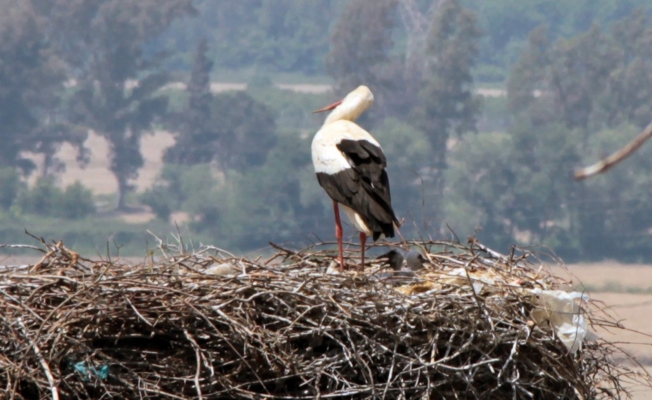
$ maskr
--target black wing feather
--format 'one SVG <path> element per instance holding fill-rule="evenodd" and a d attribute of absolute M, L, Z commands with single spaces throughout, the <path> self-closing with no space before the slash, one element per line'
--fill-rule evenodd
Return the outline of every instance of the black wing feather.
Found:
<path fill-rule="evenodd" d="M 348 159 L 352 167 L 334 175 L 319 173 L 317 175 L 319 183 L 334 200 L 349 207 L 361 216 L 365 223 L 373 232 L 373 239 L 376 240 L 382 233 L 387 237 L 394 237 L 393 223 L 398 221 L 392 208 L 389 181 L 385 170 L 386 164 L 386 158 L 381 149 L 377 146 L 365 140 L 354 140 L 344 139 L 336 146 Z"/>

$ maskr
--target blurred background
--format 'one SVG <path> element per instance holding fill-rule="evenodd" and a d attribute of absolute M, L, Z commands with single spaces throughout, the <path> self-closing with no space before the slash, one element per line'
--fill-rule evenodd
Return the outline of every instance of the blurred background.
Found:
<path fill-rule="evenodd" d="M 310 156 L 310 142 L 325 118 L 310 112 L 338 99 L 362 83 L 372 88 L 377 102 L 358 122 L 379 139 L 387 155 L 395 211 L 405 222 L 401 232 L 406 238 L 461 239 L 473 234 L 493 249 L 507 253 L 513 244 L 551 249 L 567 261 L 614 259 L 625 262 L 652 262 L 652 144 L 606 174 L 583 182 L 573 181 L 573 171 L 620 148 L 652 121 L 652 3 L 645 0 L 115 0 L 0 0 L 0 243 L 30 242 L 24 230 L 90 254 L 120 251 L 121 255 L 144 255 L 153 238 L 147 230 L 166 238 L 179 231 L 186 241 L 210 243 L 241 254 L 259 250 L 271 241 L 297 247 L 323 240 L 335 240 L 331 201 L 316 182 Z"/>

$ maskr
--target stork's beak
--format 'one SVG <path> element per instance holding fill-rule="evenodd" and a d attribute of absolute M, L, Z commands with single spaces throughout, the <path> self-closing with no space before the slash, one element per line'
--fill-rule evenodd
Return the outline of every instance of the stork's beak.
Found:
<path fill-rule="evenodd" d="M 314 113 L 319 113 L 332 110 L 341 104 L 343 100 L 340 100 L 336 102 L 323 108 L 322 108 L 312 112 Z"/>

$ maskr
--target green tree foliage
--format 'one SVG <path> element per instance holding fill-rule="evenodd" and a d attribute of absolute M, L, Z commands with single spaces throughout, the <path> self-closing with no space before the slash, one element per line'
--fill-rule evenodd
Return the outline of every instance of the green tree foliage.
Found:
<path fill-rule="evenodd" d="M 0 168 L 0 210 L 9 210 L 17 197 L 22 186 L 19 175 L 15 168 L 9 167 Z"/>
<path fill-rule="evenodd" d="M 178 56 L 169 65 L 179 69 L 190 69 L 194 45 L 203 37 L 215 38 L 211 43 L 218 70 L 233 70 L 254 69 L 267 72 L 287 72 L 309 74 L 321 74 L 325 72 L 324 57 L 329 51 L 328 32 L 333 32 L 339 16 L 346 14 L 351 6 L 351 0 L 239 0 L 197 0 L 196 5 L 201 14 L 195 24 L 177 22 L 150 47 L 157 49 L 173 47 Z M 568 38 L 588 30 L 593 23 L 608 25 L 632 12 L 637 7 L 643 7 L 648 13 L 652 8 L 648 0 L 578 0 L 570 2 L 565 0 L 463 0 L 463 6 L 477 13 L 480 26 L 485 34 L 480 47 L 479 65 L 474 74 L 483 81 L 503 82 L 532 30 L 543 24 L 549 25 L 552 40 L 563 37 Z M 400 54 L 410 34 L 402 28 L 392 34 L 396 44 L 392 49 L 393 54 Z M 411 0 L 419 10 L 427 10 L 434 0 Z M 400 19 L 393 15 L 393 22 Z M 380 3 L 374 0 L 371 5 Z"/>
<path fill-rule="evenodd" d="M 609 126 L 616 126 L 622 123 L 631 123 L 641 128 L 650 123 L 652 112 L 652 83 L 652 30 L 650 23 L 652 19 L 639 9 L 614 25 L 612 34 L 613 46 L 617 62 L 607 78 L 607 84 L 605 92 L 599 104 L 605 114 L 604 118 Z"/>
<path fill-rule="evenodd" d="M 190 79 L 186 90 L 189 98 L 187 109 L 177 115 L 173 115 L 170 119 L 172 127 L 175 132 L 175 145 L 167 149 L 164 158 L 165 163 L 182 164 L 190 165 L 209 162 L 214 158 L 215 154 L 211 152 L 211 148 L 204 145 L 215 140 L 215 134 L 211 119 L 211 105 L 213 98 L 210 89 L 210 72 L 213 66 L 213 62 L 209 60 L 207 55 L 208 47 L 206 39 L 202 39 L 197 47 Z"/>
<path fill-rule="evenodd" d="M 517 115 L 522 112 L 531 117 L 534 123 L 544 123 L 561 119 L 569 129 L 588 129 L 591 125 L 595 126 L 599 104 L 596 100 L 600 97 L 605 88 L 595 82 L 606 82 L 619 63 L 619 54 L 618 47 L 613 40 L 598 27 L 594 26 L 588 31 L 570 39 L 562 39 L 552 46 L 546 38 L 546 31 L 542 29 L 534 31 L 528 48 L 510 76 L 508 86 L 510 103 Z"/>
<path fill-rule="evenodd" d="M 171 30 L 160 38 L 157 42 L 159 46 L 166 47 L 171 43 L 179 53 L 188 52 L 203 37 L 211 38 L 211 46 L 218 67 L 235 70 L 251 67 L 270 72 L 298 72 L 306 74 L 324 73 L 323 58 L 329 49 L 328 34 L 331 23 L 339 14 L 347 0 L 317 0 L 308 2 L 303 0 L 196 0 L 196 6 L 200 13 L 198 21 L 193 25 L 178 23 L 174 24 Z M 183 68 L 190 63 L 178 57 L 175 66 Z"/>
<path fill-rule="evenodd" d="M 478 53 L 477 40 L 480 35 L 474 14 L 468 10 L 463 9 L 458 0 L 445 0 L 441 7 L 427 43 L 427 56 L 434 60 L 424 78 L 425 82 L 419 96 L 419 105 L 415 112 L 415 123 L 426 135 L 430 143 L 432 151 L 430 159 L 431 174 L 433 181 L 434 198 L 439 199 L 443 197 L 444 179 L 444 172 L 447 166 L 446 159 L 448 141 L 452 134 L 460 134 L 475 130 L 476 120 L 481 105 L 473 93 L 473 79 L 471 71 Z"/>
<path fill-rule="evenodd" d="M 652 223 L 652 147 L 645 145 L 630 158 L 604 175 L 592 179 L 579 185 L 577 199 L 578 203 L 574 236 L 579 240 L 580 251 L 583 258 L 616 257 L 633 261 L 637 258 L 648 258 L 652 247 L 649 240 Z M 639 129 L 632 125 L 622 125 L 612 129 L 605 129 L 590 136 L 586 147 L 588 151 L 582 153 L 583 164 L 588 164 L 620 147 L 639 133 Z"/>
<path fill-rule="evenodd" d="M 245 171 L 231 174 L 217 194 L 217 206 L 221 217 L 218 225 L 207 226 L 204 222 L 203 227 L 224 240 L 230 238 L 238 248 L 259 248 L 267 246 L 270 240 L 283 242 L 294 239 L 301 230 L 303 218 L 309 218 L 301 203 L 301 180 L 297 171 L 310 165 L 309 152 L 297 152 L 297 141 L 294 135 L 285 134 L 280 136 L 278 143 L 270 153 L 265 164 Z M 298 142 L 308 147 L 308 139 Z"/>
<path fill-rule="evenodd" d="M 95 130 L 106 138 L 110 147 L 110 170 L 115 176 L 119 187 L 118 209 L 125 209 L 125 195 L 133 188 L 130 181 L 137 176 L 139 168 L 144 164 L 140 149 L 140 140 L 143 133 L 151 130 L 155 118 L 165 113 L 168 99 L 156 94 L 169 80 L 167 73 L 160 69 L 163 54 L 148 55 L 144 50 L 145 45 L 164 31 L 174 19 L 186 15 L 192 11 L 190 0 L 113 0 L 83 3 L 70 2 L 68 12 L 73 18 L 70 22 L 71 28 L 86 27 L 90 30 L 81 36 L 77 30 L 68 32 L 65 37 L 72 42 L 70 47 L 82 52 L 84 57 L 80 59 L 74 54 L 67 53 L 69 62 L 79 71 L 76 90 L 71 101 L 73 118 L 77 122 Z"/>
<path fill-rule="evenodd" d="M 264 104 L 256 100 L 245 92 L 226 92 L 214 95 L 210 103 L 208 119 L 203 122 L 199 119 L 194 122 L 189 121 L 185 126 L 186 131 L 181 131 L 177 134 L 178 142 L 166 152 L 166 161 L 176 161 L 187 164 L 195 164 L 215 162 L 219 165 L 222 171 L 233 170 L 242 170 L 263 164 L 267 154 L 274 145 L 276 138 L 276 125 L 273 112 Z M 188 109 L 185 115 L 192 115 L 195 111 Z"/>
<path fill-rule="evenodd" d="M 1 0 L 0 5 L 0 41 L 0 104 L 0 137 L 2 141 L 0 148 L 0 167 L 17 167 L 28 173 L 35 167 L 33 163 L 20 155 L 23 151 L 39 151 L 51 153 L 49 149 L 39 148 L 45 137 L 39 129 L 45 124 L 45 114 L 57 104 L 57 90 L 62 84 L 65 78 L 61 64 L 48 44 L 44 26 L 45 22 L 38 13 L 31 1 L 21 1 Z"/>
<path fill-rule="evenodd" d="M 20 213 L 37 215 L 45 217 L 49 217 L 69 219 L 73 220 L 82 219 L 94 213 L 95 207 L 91 191 L 78 182 L 68 186 L 63 190 L 55 185 L 54 180 L 49 177 L 44 178 L 39 178 L 34 186 L 30 189 L 22 191 L 16 203 Z"/>
<path fill-rule="evenodd" d="M 171 118 L 176 141 L 175 145 L 167 149 L 164 157 L 165 163 L 190 165 L 217 162 L 223 171 L 230 169 L 245 169 L 263 164 L 267 154 L 276 141 L 276 125 L 274 113 L 264 104 L 256 100 L 245 92 L 223 93 L 213 96 L 210 91 L 210 71 L 213 63 L 208 59 L 206 41 L 202 40 L 197 48 L 193 69 L 187 91 L 189 99 L 187 108 Z"/>
<path fill-rule="evenodd" d="M 511 220 L 506 218 L 516 206 L 514 189 L 517 179 L 512 159 L 514 144 L 511 136 L 506 133 L 485 133 L 474 137 L 467 137 L 455 145 L 449 156 L 450 167 L 446 172 L 446 181 L 449 189 L 446 193 L 445 210 L 446 219 L 455 232 L 463 238 L 474 233 L 476 229 L 482 229 L 486 234 L 481 236 L 487 244 L 501 247 L 513 240 L 516 230 Z"/>
<path fill-rule="evenodd" d="M 183 210 L 191 216 L 190 226 L 194 231 L 208 235 L 221 244 L 244 250 L 266 246 L 269 240 L 284 241 L 296 238 L 298 232 L 310 232 L 318 219 L 309 211 L 316 211 L 319 217 L 323 217 L 322 209 L 311 204 L 305 207 L 302 201 L 302 179 L 307 175 L 301 172 L 311 169 L 309 151 L 297 151 L 298 144 L 309 149 L 309 139 L 298 139 L 296 134 L 283 133 L 263 164 L 239 170 L 232 170 L 225 176 L 211 169 L 208 163 L 189 166 L 175 165 L 166 166 L 154 186 L 143 195 L 143 199 L 163 219 L 169 218 L 169 210 Z M 315 179 L 311 172 L 310 178 Z"/>
<path fill-rule="evenodd" d="M 389 61 L 389 53 L 393 45 L 392 38 L 393 21 L 392 16 L 395 10 L 395 2 L 391 0 L 382 0 L 371 2 L 363 0 L 351 0 L 334 26 L 331 42 L 331 48 L 326 61 L 326 66 L 329 74 L 335 78 L 335 92 L 340 95 L 344 95 L 359 85 L 364 84 L 373 89 L 379 90 L 387 83 L 382 74 L 383 65 Z"/>
<path fill-rule="evenodd" d="M 171 164 L 164 167 L 153 186 L 141 195 L 141 201 L 152 208 L 159 219 L 168 221 L 172 211 L 181 210 L 189 213 L 193 220 L 192 227 L 201 230 L 203 224 L 209 225 L 217 223 L 218 213 L 215 198 L 219 186 L 219 182 L 209 164 L 182 165 Z"/>
<path fill-rule="evenodd" d="M 238 169 L 243 170 L 253 166 L 259 166 L 265 163 L 267 154 L 274 146 L 276 139 L 276 127 L 274 115 L 268 107 L 257 101 L 245 92 L 232 92 L 215 96 L 211 111 L 212 123 L 219 129 L 218 134 L 219 138 L 214 148 L 217 160 L 225 169 Z"/>
<path fill-rule="evenodd" d="M 92 214 L 96 211 L 91 190 L 85 187 L 79 182 L 75 182 L 75 183 L 66 187 L 55 205 L 56 213 L 63 218 L 76 220 L 78 219 L 82 219 Z"/>
<path fill-rule="evenodd" d="M 465 4 L 478 15 L 480 24 L 486 35 L 482 42 L 480 58 L 481 67 L 477 72 L 484 80 L 501 81 L 505 79 L 512 64 L 518 60 L 520 49 L 524 46 L 531 31 L 542 25 L 546 25 L 553 40 L 572 37 L 589 30 L 593 24 L 609 25 L 626 16 L 638 7 L 647 12 L 652 10 L 650 2 L 643 0 L 579 0 L 570 2 L 563 0 L 466 0 Z"/>
<path fill-rule="evenodd" d="M 209 199 L 213 196 L 219 182 L 214 177 L 209 164 L 182 165 L 178 164 L 169 164 L 164 166 L 153 186 L 145 191 L 140 197 L 142 203 L 149 206 L 159 219 L 168 222 L 172 211 L 181 210 L 189 212 L 193 216 L 200 218 L 208 211 L 201 206 L 204 204 L 209 207 L 215 202 Z"/>
<path fill-rule="evenodd" d="M 647 84 L 650 74 L 646 69 L 650 52 L 647 38 L 652 36 L 645 17 L 635 12 L 607 30 L 594 26 L 587 31 L 568 39 L 550 40 L 544 28 L 532 32 L 528 46 L 511 74 L 508 86 L 510 107 L 514 116 L 514 123 L 506 134 L 485 135 L 458 143 L 449 158 L 452 167 L 448 175 L 447 208 L 451 219 L 459 219 L 467 230 L 476 223 L 484 228 L 483 239 L 494 240 L 504 246 L 515 241 L 525 244 L 546 244 L 565 257 L 602 258 L 650 254 L 649 231 L 652 227 L 649 177 L 652 173 L 649 148 L 602 177 L 579 183 L 572 180 L 572 172 L 579 164 L 586 164 L 613 151 L 632 138 L 640 127 L 648 124 L 652 118 L 647 113 L 652 86 Z M 467 210 L 475 210 L 466 221 Z"/>

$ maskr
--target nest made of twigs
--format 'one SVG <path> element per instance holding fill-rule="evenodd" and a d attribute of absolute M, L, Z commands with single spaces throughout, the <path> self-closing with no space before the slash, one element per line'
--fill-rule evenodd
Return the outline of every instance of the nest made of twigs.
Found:
<path fill-rule="evenodd" d="M 533 321 L 532 312 L 537 306 L 527 288 L 556 289 L 565 283 L 528 263 L 527 256 L 503 256 L 472 242 L 470 246 L 439 242 L 414 242 L 431 262 L 409 282 L 395 283 L 376 279 L 367 271 L 326 274 L 336 258 L 332 248 L 317 246 L 301 251 L 279 250 L 271 259 L 250 261 L 210 246 L 189 254 L 161 243 L 162 257 L 135 266 L 118 261 L 90 261 L 60 244 L 45 246 L 43 259 L 38 264 L 0 270 L 0 395 L 14 399 L 139 398 L 210 399 L 222 398 L 281 399 L 320 398 L 479 398 L 588 399 L 625 397 L 624 384 L 630 380 L 647 381 L 613 359 L 620 349 L 604 340 L 586 341 L 578 352 L 570 352 L 555 335 L 554 330 Z M 618 323 L 587 303 L 580 307 L 589 324 L 616 327 Z M 483 283 L 483 291 L 472 284 L 471 273 L 493 275 L 492 284 Z M 468 285 L 459 275 L 447 280 L 447 271 L 467 270 Z M 229 274 L 213 275 L 216 266 L 232 268 Z M 346 257 L 352 265 L 359 259 Z"/>

